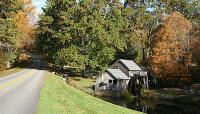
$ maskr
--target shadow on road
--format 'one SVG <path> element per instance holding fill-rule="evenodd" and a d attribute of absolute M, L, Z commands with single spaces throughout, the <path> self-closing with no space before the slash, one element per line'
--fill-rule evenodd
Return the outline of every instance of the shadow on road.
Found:
<path fill-rule="evenodd" d="M 37 54 L 27 54 L 31 57 L 26 61 L 24 62 L 23 60 L 23 63 L 20 63 L 16 64 L 16 67 L 24 68 L 33 69 L 43 70 L 47 70 L 48 62 L 43 59 L 42 56 L 41 56 Z"/>

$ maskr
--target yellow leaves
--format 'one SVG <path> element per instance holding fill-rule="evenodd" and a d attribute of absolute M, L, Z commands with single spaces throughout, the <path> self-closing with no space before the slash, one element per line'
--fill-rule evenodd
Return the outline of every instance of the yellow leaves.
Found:
<path fill-rule="evenodd" d="M 35 8 L 32 4 L 32 0 L 20 0 L 20 3 L 23 8 L 24 9 L 19 10 L 17 13 L 15 19 L 16 17 L 16 22 L 17 26 L 21 33 L 21 36 L 19 41 L 21 48 L 30 43 L 27 43 L 31 41 L 30 37 L 31 38 L 33 33 L 32 31 L 33 27 L 34 26 L 30 25 L 30 20 L 31 22 L 30 18 L 33 18 L 29 16 L 34 16 L 35 14 Z"/>
<path fill-rule="evenodd" d="M 35 6 L 31 6 L 26 9 L 27 13 L 31 13 L 33 16 L 36 12 L 35 9 Z"/>
<path fill-rule="evenodd" d="M 32 0 L 20 0 L 20 1 L 22 5 L 24 10 L 23 10 L 27 15 L 27 13 L 34 14 L 36 13 L 35 8 L 36 7 L 32 4 Z"/>
<path fill-rule="evenodd" d="M 17 13 L 16 19 L 17 21 L 17 25 L 19 29 L 23 29 L 24 25 L 25 23 L 26 25 L 27 21 L 26 14 L 24 12 L 20 11 Z"/>

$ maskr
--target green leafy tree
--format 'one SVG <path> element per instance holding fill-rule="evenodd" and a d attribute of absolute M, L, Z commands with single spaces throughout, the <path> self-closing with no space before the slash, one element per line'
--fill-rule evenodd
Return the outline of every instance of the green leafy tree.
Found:
<path fill-rule="evenodd" d="M 50 58 L 56 53 L 60 50 L 69 46 L 73 45 L 77 47 L 79 53 L 85 57 L 85 63 L 86 68 L 91 69 L 89 68 L 101 70 L 110 64 L 115 58 L 114 56 L 117 50 L 122 52 L 126 48 L 126 44 L 123 29 L 127 28 L 127 20 L 121 15 L 122 4 L 116 1 L 111 2 L 107 2 L 106 0 L 99 1 L 87 0 L 77 2 L 73 1 L 67 1 L 61 0 L 56 2 L 52 0 L 49 0 L 39 23 L 38 33 L 37 37 L 37 41 L 38 47 L 48 54 Z M 110 57 L 106 64 L 101 61 L 106 61 L 105 57 L 103 57 L 102 51 L 106 51 L 108 53 L 103 56 Z M 119 8 L 117 4 L 121 5 Z M 104 58 L 105 60 L 101 60 Z"/>
<path fill-rule="evenodd" d="M 19 32 L 16 25 L 15 20 L 10 18 L 6 18 L 8 19 L 0 19 L 0 41 L 1 43 L 7 45 L 5 44 L 10 45 L 14 47 L 17 47 L 17 40 L 19 33 L 17 32 Z"/>
<path fill-rule="evenodd" d="M 2 55 L 4 59 L 1 59 L 0 66 L 3 66 L 3 68 L 6 68 L 6 64 L 4 63 L 9 63 L 9 62 L 13 63 L 16 57 L 16 53 L 19 46 L 19 39 L 18 41 L 19 36 L 19 32 L 20 32 L 17 27 L 16 20 L 16 15 L 18 11 L 22 8 L 19 3 L 19 1 L 15 0 L 7 1 L 9 0 L 1 0 L 0 3 L 0 47 Z"/>
<path fill-rule="evenodd" d="M 37 40 L 36 42 L 39 48 L 43 50 L 45 52 L 49 54 L 50 58 L 60 49 L 63 48 L 65 48 L 66 44 L 73 38 L 70 35 L 71 29 L 73 22 L 70 20 L 74 20 L 72 18 L 73 12 L 71 7 L 75 7 L 76 4 L 75 1 L 70 1 L 62 0 L 58 1 L 54 0 L 48 0 L 47 3 L 46 7 L 44 8 L 44 12 L 41 16 L 40 18 L 38 31 L 37 34 Z"/>
<path fill-rule="evenodd" d="M 86 14 L 81 18 L 80 22 L 80 26 L 86 28 L 80 30 L 82 31 L 78 33 L 83 33 L 85 34 L 81 34 L 82 39 L 80 40 L 82 44 L 82 49 L 85 49 L 84 53 L 87 57 L 88 61 L 88 65 L 86 66 L 93 68 L 103 69 L 107 66 L 108 66 L 110 62 L 114 60 L 114 57 L 106 63 L 100 62 L 99 61 L 100 59 L 104 59 L 102 57 L 97 55 L 101 55 L 102 51 L 108 51 L 104 49 L 111 49 L 110 53 L 106 53 L 111 56 L 115 55 L 116 50 L 123 51 L 126 47 L 125 38 L 122 33 L 121 31 L 126 27 L 126 20 L 123 18 L 119 7 L 115 5 L 120 3 L 115 1 L 113 2 L 109 2 L 103 1 L 95 2 L 95 3 L 91 1 L 92 2 L 87 2 L 87 6 L 93 6 L 88 9 L 87 8 L 84 10 Z M 85 2 L 81 2 L 79 5 L 80 8 L 83 9 Z M 106 47 L 108 48 L 103 48 Z"/>
<path fill-rule="evenodd" d="M 77 68 L 78 71 L 85 69 L 85 64 L 84 66 L 85 58 L 85 57 L 79 53 L 78 47 L 71 45 L 73 46 L 67 47 L 69 48 L 64 48 L 58 51 L 53 58 L 54 58 L 54 61 L 56 65 L 58 65 L 62 66 L 66 65 L 70 67 L 74 67 Z"/>
<path fill-rule="evenodd" d="M 127 45 L 129 46 L 128 51 L 133 48 L 138 54 L 138 57 L 135 59 L 139 62 L 141 62 L 145 64 L 146 66 L 146 62 L 150 55 L 153 44 L 155 34 L 159 26 L 157 23 L 158 23 L 158 17 L 160 13 L 156 11 L 152 11 L 150 12 L 149 13 L 148 8 L 153 7 L 149 4 L 153 5 L 151 1 L 132 0 L 128 0 L 124 3 L 126 4 L 126 8 L 123 10 L 124 14 L 124 16 L 128 19 L 129 23 L 129 28 L 126 30 L 128 34 Z"/>
<path fill-rule="evenodd" d="M 199 0 L 189 0 L 191 1 L 185 0 L 160 0 L 159 3 L 159 4 L 163 9 L 166 14 L 172 14 L 170 13 L 175 12 L 177 11 L 183 14 L 186 18 L 190 19 L 195 18 L 195 15 L 199 12 L 200 2 Z"/>

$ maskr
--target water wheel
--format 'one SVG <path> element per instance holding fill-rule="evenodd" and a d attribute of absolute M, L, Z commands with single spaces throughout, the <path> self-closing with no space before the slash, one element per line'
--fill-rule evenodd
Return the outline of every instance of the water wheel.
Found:
<path fill-rule="evenodd" d="M 135 96 L 141 96 L 141 89 L 143 88 L 143 84 L 144 84 L 143 80 L 141 76 L 135 76 L 131 77 L 131 78 L 128 84 L 128 91 Z"/>

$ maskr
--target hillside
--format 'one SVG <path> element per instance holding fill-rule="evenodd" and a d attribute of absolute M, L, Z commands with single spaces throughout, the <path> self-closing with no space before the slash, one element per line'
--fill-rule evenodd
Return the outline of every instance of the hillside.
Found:
<path fill-rule="evenodd" d="M 44 87 L 42 89 L 38 106 L 37 113 L 40 114 L 137 114 L 141 112 L 134 111 L 126 108 L 125 108 L 106 102 L 102 100 L 89 95 L 66 84 L 64 84 L 62 79 L 48 72 L 46 74 Z"/>

